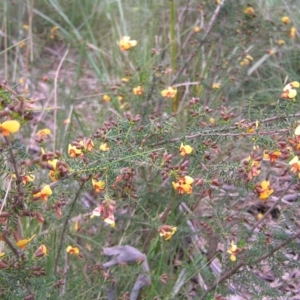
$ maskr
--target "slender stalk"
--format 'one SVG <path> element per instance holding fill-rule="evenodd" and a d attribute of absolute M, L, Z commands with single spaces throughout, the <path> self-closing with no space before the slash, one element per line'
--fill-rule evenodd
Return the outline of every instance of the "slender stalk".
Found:
<path fill-rule="evenodd" d="M 21 187 L 22 179 L 19 173 L 19 170 L 18 170 L 16 158 L 12 149 L 12 147 L 10 141 L 8 137 L 5 137 L 5 140 L 7 147 L 9 153 L 10 159 L 12 163 L 16 177 L 16 181 L 17 189 L 19 195 L 22 195 L 23 192 Z M 15 201 L 14 206 L 14 207 L 19 206 L 23 208 L 24 208 L 23 198 L 21 201 L 21 198 L 19 198 Z"/>
<path fill-rule="evenodd" d="M 3 240 L 12 251 L 18 259 L 20 257 L 20 253 L 19 253 L 17 248 L 15 248 L 11 241 L 7 238 L 6 233 L 7 232 L 3 232 L 2 237 Z"/>
<path fill-rule="evenodd" d="M 2 234 L 2 238 L 3 240 L 6 244 L 12 251 L 17 258 L 20 259 L 22 257 L 22 253 L 18 251 L 18 250 L 9 239 L 7 236 L 7 232 L 5 231 L 3 231 Z M 24 285 L 26 289 L 29 294 L 33 294 L 32 293 L 30 286 L 30 281 L 28 279 L 24 279 Z"/>
<path fill-rule="evenodd" d="M 7 49 L 8 47 L 8 24 L 7 20 L 9 17 L 8 6 L 8 2 L 6 1 L 4 1 L 4 6 L 3 23 L 3 29 L 2 29 L 4 33 L 4 49 Z M 8 53 L 6 50 L 4 53 L 4 79 L 7 80 L 8 80 Z"/>
<path fill-rule="evenodd" d="M 59 64 L 55 74 L 54 85 L 54 105 L 53 116 L 54 128 L 55 128 L 53 132 L 54 137 L 53 142 L 53 152 L 55 152 L 56 148 L 56 133 L 58 128 L 57 123 L 57 106 L 58 98 L 57 94 L 58 89 L 57 86 L 59 74 L 63 63 L 64 62 L 69 51 L 69 48 L 68 48 L 62 58 Z"/>
<path fill-rule="evenodd" d="M 54 268 L 54 273 L 56 274 L 57 272 L 58 262 L 62 248 L 63 241 L 67 228 L 68 223 L 75 206 L 76 203 L 82 190 L 85 183 L 84 181 L 80 186 L 72 202 L 71 202 L 69 211 L 64 221 L 63 226 L 63 227 L 59 243 L 58 244 L 58 248 L 55 259 Z"/>
<path fill-rule="evenodd" d="M 167 218 L 173 207 L 174 203 L 174 197 L 172 197 L 171 200 L 168 205 L 160 219 L 160 221 L 163 225 L 166 222 Z M 144 253 L 148 253 L 149 247 L 152 240 L 155 236 L 157 233 L 157 229 L 154 229 L 148 237 L 145 242 L 143 246 L 143 251 Z"/>
<path fill-rule="evenodd" d="M 170 2 L 170 26 L 171 46 L 171 66 L 174 73 L 176 70 L 176 54 L 177 56 L 176 49 L 176 33 L 175 29 L 176 25 L 176 13 L 175 2 L 176 1 L 172 0 Z M 175 97 L 172 100 L 172 111 L 175 112 L 177 111 L 178 107 L 178 92 Z"/>

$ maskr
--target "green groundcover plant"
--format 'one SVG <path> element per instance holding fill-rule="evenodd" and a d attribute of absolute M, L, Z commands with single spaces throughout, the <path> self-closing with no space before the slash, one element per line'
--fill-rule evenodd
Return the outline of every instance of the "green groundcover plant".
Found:
<path fill-rule="evenodd" d="M 299 79 L 298 7 L 294 1 L 229 1 L 223 0 L 195 2 L 191 1 L 127 1 L 35 1 L 23 3 L 3 2 L 1 9 L 3 19 L 0 56 L 3 67 L 0 88 L 0 295 L 1 299 L 219 299 L 297 299 L 299 280 L 299 192 L 300 164 Z"/>

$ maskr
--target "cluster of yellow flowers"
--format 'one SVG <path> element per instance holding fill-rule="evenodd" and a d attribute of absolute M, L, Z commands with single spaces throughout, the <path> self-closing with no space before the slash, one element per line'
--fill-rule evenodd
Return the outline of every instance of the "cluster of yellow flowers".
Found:
<path fill-rule="evenodd" d="M 194 180 L 192 177 L 188 176 L 185 176 L 177 178 L 175 182 L 172 182 L 173 188 L 180 194 L 185 194 L 183 193 L 190 194 L 192 193 L 192 187 Z M 193 152 L 193 148 L 189 145 L 184 145 L 182 142 L 179 148 L 180 154 L 182 156 L 186 156 L 192 153 Z"/>
<path fill-rule="evenodd" d="M 284 87 L 283 92 L 281 95 L 281 98 L 285 99 L 289 99 L 294 100 L 297 95 L 297 92 L 295 88 L 299 88 L 300 85 L 298 81 L 295 81 L 288 84 Z"/>
<path fill-rule="evenodd" d="M 249 65 L 253 60 L 253 57 L 250 55 L 248 53 L 240 63 L 241 66 Z"/>
<path fill-rule="evenodd" d="M 172 184 L 175 190 L 178 191 L 179 194 L 185 194 L 183 193 L 190 194 L 192 193 L 192 187 L 194 180 L 192 177 L 188 176 L 184 176 L 177 179 L 176 182 L 172 182 Z"/>
<path fill-rule="evenodd" d="M 68 152 L 69 156 L 73 158 L 78 157 L 82 157 L 85 152 L 89 152 L 93 151 L 94 147 L 94 145 L 93 141 L 89 138 L 90 139 L 84 139 L 80 141 L 75 145 L 68 144 Z"/>
<path fill-rule="evenodd" d="M 250 180 L 259 175 L 261 171 L 260 162 L 261 159 L 258 155 L 257 159 L 251 156 L 244 160 L 244 165 L 248 166 L 247 167 L 247 179 Z M 269 180 L 264 180 L 255 185 L 255 190 L 261 200 L 265 201 L 274 193 L 274 189 L 272 188 Z M 283 89 L 283 93 L 281 94 L 281 98 L 287 99 L 294 100 L 297 95 L 297 90 L 295 89 L 300 87 L 299 82 L 295 81 L 287 84 Z M 263 158 L 273 163 L 279 158 L 285 156 L 284 151 L 282 150 L 276 150 L 272 151 L 266 150 L 263 153 Z M 300 161 L 297 155 L 288 163 L 291 167 L 291 172 L 296 173 L 300 179 Z M 230 247 L 227 252 L 230 254 L 231 261 L 236 261 L 237 255 L 240 250 L 234 242 L 233 240 Z M 300 136 L 300 124 L 295 130 L 296 139 L 292 141 L 297 150 L 298 146 L 298 141 L 297 137 Z M 286 19 L 282 19 L 282 22 L 288 24 L 290 20 Z M 261 219 L 264 215 L 259 214 L 257 219 Z"/>
<path fill-rule="evenodd" d="M 230 260 L 234 262 L 235 260 L 236 262 L 237 254 L 238 254 L 240 250 L 234 242 L 233 240 L 231 243 L 231 245 L 228 251 L 226 252 L 230 254 Z"/>
<path fill-rule="evenodd" d="M 137 41 L 135 40 L 131 40 L 129 36 L 123 36 L 117 43 L 119 46 L 121 51 L 127 51 L 133 48 L 137 45 Z M 173 98 L 175 97 L 177 93 L 176 89 L 172 87 L 169 87 L 161 91 L 161 93 L 162 97 L 169 98 Z M 139 96 L 143 95 L 144 93 L 144 88 L 142 85 L 138 85 L 132 89 L 134 95 Z M 111 97 L 105 94 L 102 99 L 106 102 L 109 102 Z M 122 78 L 122 82 L 126 83 L 130 80 L 126 77 L 127 78 Z M 122 102 L 123 98 L 121 95 L 121 100 Z"/>
<path fill-rule="evenodd" d="M 291 39 L 295 39 L 297 32 L 296 28 L 293 26 L 292 26 L 289 31 L 289 34 Z M 283 16 L 281 19 L 282 23 L 286 25 L 287 25 L 291 22 L 289 17 L 287 16 Z"/>

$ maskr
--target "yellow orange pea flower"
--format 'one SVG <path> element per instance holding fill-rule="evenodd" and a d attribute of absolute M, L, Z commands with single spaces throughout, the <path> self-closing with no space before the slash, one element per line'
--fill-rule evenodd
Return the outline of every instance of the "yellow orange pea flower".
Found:
<path fill-rule="evenodd" d="M 49 173 L 49 176 L 52 181 L 52 182 L 56 182 L 58 179 L 57 172 L 56 171 L 52 171 L 52 169 Z"/>
<path fill-rule="evenodd" d="M 35 175 L 26 175 L 22 176 L 22 184 L 25 185 L 29 182 L 33 182 L 35 179 Z"/>
<path fill-rule="evenodd" d="M 35 236 L 35 235 L 36 234 L 32 235 L 32 237 L 28 239 L 24 239 L 20 240 L 16 243 L 16 246 L 20 248 L 21 249 L 25 249 L 26 247 L 32 240 Z"/>
<path fill-rule="evenodd" d="M 15 133 L 19 131 L 20 127 L 20 123 L 18 121 L 14 120 L 9 120 L 2 123 L 0 123 L 0 130 L 2 131 L 2 135 L 5 137 L 10 135 L 11 133 Z"/>
<path fill-rule="evenodd" d="M 123 36 L 119 42 L 118 41 L 119 48 L 120 46 L 121 51 L 125 51 L 130 49 L 136 46 L 137 45 L 137 41 L 135 40 L 130 40 L 130 37 L 128 36 Z"/>
<path fill-rule="evenodd" d="M 201 31 L 201 28 L 199 26 L 195 26 L 193 30 L 194 30 L 195 33 L 197 33 Z"/>
<path fill-rule="evenodd" d="M 248 163 L 246 165 L 247 177 L 249 181 L 253 179 L 253 177 L 255 177 L 259 175 L 261 171 L 260 161 L 256 160 L 250 155 L 244 161 Z"/>
<path fill-rule="evenodd" d="M 109 225 L 111 226 L 109 227 L 115 227 L 115 221 L 113 213 L 112 215 L 111 215 L 103 220 L 103 221 Z"/>
<path fill-rule="evenodd" d="M 103 221 L 106 223 L 110 225 L 110 227 L 115 227 L 115 220 L 113 212 L 109 212 L 105 214 L 107 215 L 106 219 L 104 216 Z M 101 216 L 104 211 L 103 212 L 103 207 L 101 204 L 100 206 L 94 209 L 90 218 L 94 218 L 96 216 Z"/>
<path fill-rule="evenodd" d="M 166 240 L 170 240 L 177 230 L 177 227 L 175 227 L 167 225 L 164 225 L 159 228 L 160 236 L 164 238 Z"/>
<path fill-rule="evenodd" d="M 173 188 L 180 194 L 185 194 L 183 193 L 191 194 L 192 192 L 192 185 L 194 181 L 195 180 L 191 177 L 189 176 L 185 176 L 176 180 L 176 182 L 172 182 Z"/>
<path fill-rule="evenodd" d="M 101 216 L 103 221 L 108 224 L 112 227 L 115 227 L 115 219 L 114 215 L 115 207 L 115 201 L 110 200 L 106 200 L 102 202 L 102 204 L 95 208 L 92 213 L 91 218 L 95 217 L 96 216 Z"/>
<path fill-rule="evenodd" d="M 294 88 L 298 88 L 300 87 L 300 83 L 298 81 L 294 81 L 290 83 L 285 86 L 283 90 L 284 91 Z"/>
<path fill-rule="evenodd" d="M 48 160 L 48 168 L 50 169 L 49 176 L 53 182 L 57 181 L 60 178 L 66 175 L 69 171 L 69 167 L 65 162 L 57 160 L 58 159 L 54 159 L 52 160 Z"/>
<path fill-rule="evenodd" d="M 233 240 L 229 249 L 228 251 L 227 249 L 227 254 L 228 252 L 231 256 L 230 255 L 230 260 L 234 262 L 235 260 L 236 262 L 236 255 L 238 251 L 238 247 L 237 246 L 234 242 Z"/>
<path fill-rule="evenodd" d="M 103 101 L 108 102 L 109 102 L 111 98 L 110 97 L 109 95 L 105 94 L 103 97 Z"/>
<path fill-rule="evenodd" d="M 85 146 L 86 146 L 87 151 L 91 152 L 94 148 L 94 144 L 92 140 L 88 141 L 90 142 L 87 142 Z"/>
<path fill-rule="evenodd" d="M 47 128 L 46 128 L 44 129 L 43 129 L 37 132 L 37 134 L 36 134 L 39 138 L 44 139 L 49 135 L 51 134 L 51 130 Z"/>
<path fill-rule="evenodd" d="M 291 167 L 291 171 L 294 173 L 298 173 L 299 179 L 300 177 L 300 162 L 298 156 L 295 156 L 289 163 L 289 164 Z"/>
<path fill-rule="evenodd" d="M 253 57 L 248 54 L 246 56 L 240 63 L 241 66 L 248 65 L 252 62 L 250 61 L 253 61 Z"/>
<path fill-rule="evenodd" d="M 247 128 L 246 132 L 249 133 L 255 133 L 256 132 L 254 127 L 251 125 Z"/>
<path fill-rule="evenodd" d="M 52 191 L 50 186 L 49 185 L 45 185 L 41 190 L 41 191 L 33 195 L 33 198 L 39 198 L 43 201 L 47 201 L 48 200 L 48 196 L 52 195 Z"/>
<path fill-rule="evenodd" d="M 92 183 L 93 187 L 97 193 L 104 191 L 105 187 L 105 182 L 103 181 L 97 181 L 93 179 L 92 178 Z"/>
<path fill-rule="evenodd" d="M 290 30 L 290 37 L 291 39 L 295 39 L 297 31 L 295 27 L 292 27 Z"/>
<path fill-rule="evenodd" d="M 6 253 L 4 252 L 0 252 L 0 258 L 6 255 Z"/>
<path fill-rule="evenodd" d="M 74 224 L 74 228 L 73 226 L 74 231 L 79 231 L 80 230 L 79 221 L 76 221 Z"/>
<path fill-rule="evenodd" d="M 284 45 L 285 43 L 286 42 L 282 39 L 278 39 L 280 40 L 277 40 L 277 44 L 280 46 Z"/>
<path fill-rule="evenodd" d="M 57 32 L 59 28 L 58 26 L 55 26 L 51 28 L 50 33 L 50 38 L 53 39 L 56 37 Z"/>
<path fill-rule="evenodd" d="M 144 88 L 142 86 L 138 86 L 134 88 L 133 87 L 133 91 L 134 95 L 142 95 L 144 91 Z"/>
<path fill-rule="evenodd" d="M 179 151 L 180 149 L 180 155 L 183 156 L 187 156 L 187 155 L 192 153 L 193 149 L 190 145 L 183 145 L 183 143 L 181 143 L 180 147 Z"/>
<path fill-rule="evenodd" d="M 45 256 L 46 256 L 48 251 L 46 246 L 42 244 L 43 245 L 40 245 L 36 251 L 34 253 L 34 257 L 39 258 Z"/>
<path fill-rule="evenodd" d="M 271 151 L 265 150 L 263 154 L 264 158 L 265 159 L 270 160 L 271 163 L 275 162 L 282 154 L 281 151 L 277 150 L 275 151 Z"/>
<path fill-rule="evenodd" d="M 76 146 L 72 146 L 70 143 L 68 146 L 68 153 L 70 157 L 74 158 L 80 156 L 82 154 L 82 150 L 81 149 L 77 149 Z"/>
<path fill-rule="evenodd" d="M 77 247 L 68 246 L 66 249 L 66 252 L 72 255 L 78 255 L 80 252 L 79 248 Z"/>
<path fill-rule="evenodd" d="M 101 143 L 99 148 L 100 150 L 105 152 L 110 150 L 108 143 Z"/>
<path fill-rule="evenodd" d="M 250 62 L 254 59 L 253 58 L 251 55 L 247 54 L 245 58 L 246 59 Z"/>
<path fill-rule="evenodd" d="M 97 217 L 101 216 L 102 211 L 103 209 L 101 205 L 97 207 L 93 210 L 93 211 L 90 217 L 90 218 L 94 218 L 95 216 Z"/>
<path fill-rule="evenodd" d="M 270 188 L 270 182 L 268 181 L 263 181 L 259 184 L 261 185 L 258 185 L 257 190 L 259 194 L 259 198 L 262 200 L 266 200 L 274 191 L 274 189 Z"/>
<path fill-rule="evenodd" d="M 291 99 L 293 100 L 297 95 L 297 91 L 294 89 L 290 89 L 285 91 L 283 91 L 285 92 L 281 94 L 281 98 L 286 99 Z"/>
<path fill-rule="evenodd" d="M 33 182 L 35 180 L 35 176 L 33 175 L 24 175 L 20 178 L 22 179 L 22 184 L 25 185 L 29 182 Z M 12 176 L 12 179 L 16 180 L 16 176 L 14 173 Z"/>
<path fill-rule="evenodd" d="M 172 88 L 173 87 L 168 87 L 168 88 L 162 91 L 161 92 L 162 97 L 170 98 L 174 98 L 176 96 L 177 92 L 177 90 Z"/>
<path fill-rule="evenodd" d="M 283 92 L 281 95 L 281 98 L 288 99 L 292 99 L 292 100 L 296 97 L 297 93 L 297 91 L 293 88 L 299 88 L 300 85 L 299 82 L 295 81 L 288 84 L 284 87 Z"/>
<path fill-rule="evenodd" d="M 55 171 L 57 168 L 57 164 L 58 160 L 56 159 L 52 159 L 54 160 L 48 160 L 47 164 L 48 163 L 51 167 L 52 166 Z"/>
<path fill-rule="evenodd" d="M 86 151 L 85 150 L 89 152 L 91 152 L 94 148 L 94 144 L 91 138 L 85 138 L 78 143 L 83 146 L 83 150 Z M 83 151 L 80 149 L 76 149 L 81 151 Z"/>
<path fill-rule="evenodd" d="M 262 219 L 264 215 L 262 213 L 258 213 L 256 217 L 259 221 L 260 220 Z"/>
<path fill-rule="evenodd" d="M 220 89 L 221 85 L 220 83 L 216 82 L 212 84 L 212 88 L 215 89 Z"/>
<path fill-rule="evenodd" d="M 286 24 L 286 25 L 290 23 L 290 21 L 289 17 L 285 16 L 284 15 L 281 19 L 282 23 Z"/>
<path fill-rule="evenodd" d="M 252 6 L 248 6 L 248 7 L 244 9 L 244 14 L 249 15 L 247 16 L 252 16 L 256 13 L 255 12 Z"/>
<path fill-rule="evenodd" d="M 209 120 L 209 122 L 212 126 L 213 125 L 216 123 L 215 119 L 211 117 Z"/>

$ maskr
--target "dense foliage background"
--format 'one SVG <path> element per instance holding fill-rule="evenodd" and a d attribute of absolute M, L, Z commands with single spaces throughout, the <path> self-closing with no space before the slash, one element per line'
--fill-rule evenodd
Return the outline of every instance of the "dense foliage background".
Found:
<path fill-rule="evenodd" d="M 297 95 L 299 77 L 299 2 L 291 0 L 216 0 L 202 1 L 92 0 L 35 0 L 15 1 L 3 0 L 0 5 L 1 26 L 0 31 L 0 80 L 0 152 L 1 189 L 0 208 L 0 294 L 1 299 L 216 299 L 299 299 L 299 174 L 300 169 L 299 102 Z"/>

